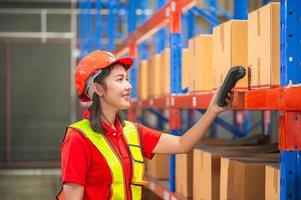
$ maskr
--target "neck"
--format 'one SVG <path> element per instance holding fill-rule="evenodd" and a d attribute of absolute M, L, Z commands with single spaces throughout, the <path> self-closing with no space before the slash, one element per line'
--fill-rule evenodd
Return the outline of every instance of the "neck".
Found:
<path fill-rule="evenodd" d="M 103 111 L 102 113 L 101 120 L 104 121 L 106 121 L 110 126 L 114 127 L 115 117 L 116 119 L 116 114 L 113 115 L 109 114 L 105 114 Z"/>
<path fill-rule="evenodd" d="M 112 106 L 108 104 L 104 101 L 100 100 L 102 101 L 100 101 L 102 110 L 102 114 L 101 118 L 112 126 L 114 127 L 114 124 L 116 116 L 118 110 Z"/>

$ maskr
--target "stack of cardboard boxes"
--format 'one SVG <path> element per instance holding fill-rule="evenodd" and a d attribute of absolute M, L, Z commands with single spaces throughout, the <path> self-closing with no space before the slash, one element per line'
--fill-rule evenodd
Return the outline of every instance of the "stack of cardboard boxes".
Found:
<path fill-rule="evenodd" d="M 247 50 L 248 52 L 247 43 L 247 30 L 248 22 L 245 20 L 231 20 L 218 26 L 214 27 L 213 32 L 213 83 L 214 83 L 213 87 L 217 88 L 221 85 L 223 81 L 226 76 L 229 69 L 234 66 L 240 65 L 247 68 Z M 236 89 L 247 90 L 248 88 L 248 77 L 247 75 L 236 84 Z"/>
<path fill-rule="evenodd" d="M 215 27 L 212 35 L 199 35 L 189 40 L 188 48 L 182 50 L 182 88 L 188 87 L 189 92 L 209 92 L 221 85 L 230 67 L 237 65 L 243 65 L 247 70 L 247 76 L 238 82 L 235 89 L 244 90 L 276 87 L 280 85 L 280 3 L 270 3 L 248 14 L 248 20 L 231 20 Z M 176 162 L 176 190 L 183 195 L 195 199 L 264 199 L 279 199 L 279 168 L 274 165 L 278 162 L 277 158 L 251 159 L 240 159 L 236 157 L 256 157 L 242 153 L 246 150 L 241 150 L 235 153 L 225 147 L 218 150 L 208 149 L 197 149 L 189 154 L 177 155 Z M 170 49 L 167 48 L 159 54 L 146 61 L 141 61 L 139 65 L 138 84 L 138 98 L 143 99 L 170 94 Z M 168 156 L 164 158 L 159 158 L 153 162 L 153 166 L 148 163 L 150 176 L 160 178 L 169 178 Z M 162 166 L 165 159 L 166 168 Z"/>
<path fill-rule="evenodd" d="M 190 66 L 189 91 L 192 92 L 207 92 L 212 90 L 213 84 L 213 79 L 212 72 L 213 68 L 212 64 L 213 60 L 213 39 L 212 35 L 199 35 L 189 40 L 189 48 L 191 52 L 190 60 L 191 68 Z"/>
<path fill-rule="evenodd" d="M 225 169 L 221 164 L 221 157 L 228 157 L 232 158 L 239 157 L 253 157 L 258 159 L 260 157 L 275 157 L 273 162 L 278 162 L 277 156 L 267 154 L 261 154 L 266 152 L 255 147 L 240 147 L 224 146 L 226 147 L 196 149 L 194 150 L 193 171 L 194 175 L 193 184 L 193 197 L 197 199 L 212 199 L 212 200 L 221 198 L 220 193 L 226 185 L 219 183 L 222 179 L 221 174 L 221 169 Z"/>
<path fill-rule="evenodd" d="M 265 189 L 266 173 L 266 166 L 273 164 L 277 164 L 280 159 L 272 157 L 266 157 L 234 158 L 222 158 L 221 161 L 220 187 L 220 200 L 225 200 L 229 199 L 238 200 L 242 199 L 246 200 L 261 199 L 265 199 L 266 187 Z"/>
<path fill-rule="evenodd" d="M 248 63 L 251 70 L 250 78 L 251 82 L 250 85 L 251 89 L 255 89 L 276 87 L 280 85 L 280 3 L 271 3 L 267 5 L 248 14 Z"/>
<path fill-rule="evenodd" d="M 209 92 L 221 85 L 230 67 L 241 65 L 246 68 L 247 74 L 243 79 L 238 82 L 235 88 L 241 90 L 268 88 L 276 87 L 280 85 L 280 4 L 274 2 L 266 5 L 248 14 L 248 20 L 231 20 L 214 27 L 212 35 L 198 35 L 189 40 L 188 48 L 182 50 L 182 88 L 188 87 L 189 92 Z M 139 65 L 138 76 L 138 86 L 139 84 L 138 95 L 139 98 L 149 98 L 170 94 L 170 49 L 167 48 L 159 54 L 154 56 L 147 61 L 141 61 Z"/>
<path fill-rule="evenodd" d="M 265 166 L 277 164 L 279 161 L 279 154 L 275 153 L 272 154 L 267 152 L 275 151 L 275 146 L 269 146 L 269 148 L 265 148 L 256 146 L 235 146 L 213 145 L 202 145 L 189 154 L 181 154 L 176 156 L 176 192 L 187 198 L 212 200 L 225 199 L 264 199 L 266 189 L 272 190 L 265 186 Z M 250 184 L 257 184 L 257 187 L 244 187 L 243 190 L 238 189 L 236 190 L 237 185 L 247 185 Z M 238 176 L 233 174 L 232 166 L 235 166 L 235 171 L 242 170 L 243 173 Z M 272 179 L 267 177 L 266 177 L 266 179 Z M 255 194 L 256 198 L 253 198 Z M 255 192 L 260 191 L 260 193 Z"/>

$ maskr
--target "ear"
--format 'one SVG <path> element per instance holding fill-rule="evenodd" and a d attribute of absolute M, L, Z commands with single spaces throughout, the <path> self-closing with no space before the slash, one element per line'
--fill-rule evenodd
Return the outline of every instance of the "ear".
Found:
<path fill-rule="evenodd" d="M 94 82 L 93 85 L 93 89 L 95 93 L 99 96 L 103 96 L 103 87 L 99 84 Z"/>

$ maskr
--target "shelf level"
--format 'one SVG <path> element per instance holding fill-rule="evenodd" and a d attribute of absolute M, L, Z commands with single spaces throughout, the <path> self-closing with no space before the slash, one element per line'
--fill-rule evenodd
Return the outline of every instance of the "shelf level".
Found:
<path fill-rule="evenodd" d="M 301 86 L 297 86 L 295 87 L 281 87 L 269 89 L 256 90 L 244 91 L 235 91 L 232 109 L 241 110 L 243 109 L 248 110 L 269 110 L 292 111 L 301 111 Z M 133 101 L 132 107 L 141 108 L 174 108 L 197 109 L 206 109 L 208 106 L 213 94 L 214 93 L 198 93 L 188 94 L 174 95 L 170 95 L 144 100 Z"/>
<path fill-rule="evenodd" d="M 168 184 L 169 186 L 169 181 L 167 180 L 164 181 L 158 180 L 153 179 L 149 177 L 147 177 L 145 178 L 148 183 L 147 183 L 146 187 L 160 197 L 165 200 L 187 200 L 190 198 L 187 198 L 180 194 L 174 192 L 170 192 L 169 189 Z"/>

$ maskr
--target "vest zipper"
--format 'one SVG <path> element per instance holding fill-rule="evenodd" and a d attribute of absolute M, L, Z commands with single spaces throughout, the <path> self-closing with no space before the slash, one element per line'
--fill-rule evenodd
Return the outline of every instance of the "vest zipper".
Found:
<path fill-rule="evenodd" d="M 126 175 L 125 171 L 124 164 L 122 161 L 121 156 L 117 150 L 116 150 L 114 146 L 109 139 L 109 137 L 108 139 L 105 135 L 104 139 L 105 138 L 106 141 L 107 139 L 107 142 L 110 146 L 112 150 L 115 154 L 121 163 L 122 164 L 123 174 L 123 179 L 125 184 L 126 184 L 125 173 Z M 125 187 L 126 199 L 128 199 L 128 192 L 126 187 Z"/>

